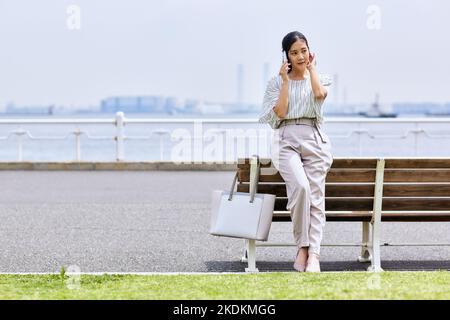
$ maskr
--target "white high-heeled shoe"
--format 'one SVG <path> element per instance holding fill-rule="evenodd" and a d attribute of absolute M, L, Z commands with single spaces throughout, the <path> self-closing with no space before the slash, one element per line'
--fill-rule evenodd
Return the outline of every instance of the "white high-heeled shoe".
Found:
<path fill-rule="evenodd" d="M 321 272 L 320 267 L 319 257 L 317 254 L 311 253 L 313 254 L 309 254 L 309 255 L 306 268 L 305 271 L 308 272 Z"/>
<path fill-rule="evenodd" d="M 299 272 L 304 272 L 306 268 L 306 266 L 304 265 L 300 265 L 302 264 L 297 263 L 297 259 L 299 252 L 301 248 L 299 248 L 297 252 L 297 256 L 296 254 L 294 265 L 293 264 L 294 269 L 298 271 Z"/>

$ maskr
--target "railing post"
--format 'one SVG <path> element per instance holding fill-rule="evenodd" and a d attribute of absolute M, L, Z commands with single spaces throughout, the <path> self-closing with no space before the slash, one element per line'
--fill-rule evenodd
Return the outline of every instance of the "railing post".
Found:
<path fill-rule="evenodd" d="M 20 134 L 19 133 L 17 137 L 18 141 L 18 151 L 17 149 L 18 155 L 18 160 L 19 162 L 23 161 L 23 154 L 22 150 L 23 152 L 22 139 L 22 135 Z"/>
<path fill-rule="evenodd" d="M 122 112 L 117 112 L 116 115 L 116 123 L 115 121 L 116 129 L 116 138 L 115 136 L 116 142 L 116 161 L 123 161 L 124 159 L 124 113 Z"/>
<path fill-rule="evenodd" d="M 418 136 L 420 132 L 418 129 L 419 129 L 419 123 L 417 122 L 415 122 L 414 143 L 414 156 L 417 156 L 418 154 Z"/>
<path fill-rule="evenodd" d="M 80 138 L 81 132 L 79 128 L 77 128 L 74 132 L 74 134 L 76 138 L 76 161 L 80 162 L 81 160 L 81 155 Z"/>
<path fill-rule="evenodd" d="M 15 133 L 17 136 L 17 148 L 18 160 L 19 162 L 23 161 L 23 136 L 26 132 L 21 128 L 23 127 L 19 127 L 19 129 L 15 131 Z"/>
<path fill-rule="evenodd" d="M 361 156 L 362 154 L 361 136 L 361 122 L 359 122 L 358 125 L 358 155 Z"/>

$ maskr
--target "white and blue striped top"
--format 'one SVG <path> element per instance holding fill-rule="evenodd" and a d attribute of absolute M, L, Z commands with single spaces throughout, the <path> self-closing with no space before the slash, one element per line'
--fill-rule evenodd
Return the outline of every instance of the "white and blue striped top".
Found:
<path fill-rule="evenodd" d="M 264 96 L 263 103 L 263 109 L 259 116 L 259 123 L 267 123 L 274 129 L 278 128 L 282 120 L 287 119 L 291 119 L 303 117 L 310 118 L 316 118 L 316 120 L 320 125 L 323 121 L 323 114 L 322 107 L 324 100 L 316 100 L 312 91 L 311 83 L 309 75 L 303 80 L 289 80 L 288 113 L 284 119 L 279 118 L 275 113 L 273 109 L 277 102 L 278 101 L 281 88 L 282 80 L 281 76 L 278 75 L 269 80 Z M 332 84 L 332 80 L 329 75 L 319 74 L 320 83 L 324 86 L 328 86 Z"/>

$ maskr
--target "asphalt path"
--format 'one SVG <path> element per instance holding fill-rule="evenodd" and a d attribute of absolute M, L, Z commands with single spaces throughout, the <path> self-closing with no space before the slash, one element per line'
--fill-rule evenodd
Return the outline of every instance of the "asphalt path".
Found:
<path fill-rule="evenodd" d="M 208 234 L 210 215 L 210 203 L 211 191 L 217 189 L 229 189 L 234 175 L 234 171 L 0 171 L 0 272 L 58 272 L 62 266 L 75 266 L 82 272 L 243 272 L 246 265 L 240 262 L 245 242 L 240 239 L 216 237 Z M 450 247 L 438 246 L 414 247 L 388 247 L 381 248 L 382 266 L 385 270 L 450 270 Z M 382 243 L 450 243 L 450 223 L 420 223 L 382 223 Z M 355 262 L 360 250 L 356 247 L 322 247 L 321 266 L 323 271 L 365 270 L 369 264 Z M 293 271 L 292 267 L 295 251 L 294 247 L 257 248 L 257 266 L 260 271 Z M 325 227 L 323 244 L 357 243 L 361 237 L 361 223 L 351 222 L 342 223 L 328 222 Z M 291 222 L 272 224 L 269 241 L 293 242 Z"/>

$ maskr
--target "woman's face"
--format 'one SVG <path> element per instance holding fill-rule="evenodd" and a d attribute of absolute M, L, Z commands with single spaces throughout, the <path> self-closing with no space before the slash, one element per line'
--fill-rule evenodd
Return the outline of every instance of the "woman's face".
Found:
<path fill-rule="evenodd" d="M 288 53 L 289 61 L 291 64 L 293 70 L 302 71 L 306 68 L 307 63 L 309 60 L 309 50 L 304 40 L 299 39 L 293 43 L 290 48 Z"/>

